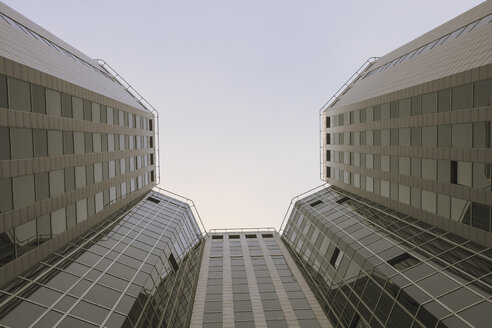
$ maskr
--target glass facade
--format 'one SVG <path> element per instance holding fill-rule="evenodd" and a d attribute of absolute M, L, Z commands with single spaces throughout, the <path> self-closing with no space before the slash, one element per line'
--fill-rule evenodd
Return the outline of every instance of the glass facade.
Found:
<path fill-rule="evenodd" d="M 339 327 L 488 327 L 488 314 L 492 309 L 490 298 L 492 294 L 492 250 L 478 244 L 335 187 L 328 187 L 297 202 L 286 225 L 282 238 L 294 257 L 333 325 Z"/>
<path fill-rule="evenodd" d="M 142 200 L 134 202 L 49 256 L 33 269 L 17 278 L 0 291 L 0 325 L 16 327 L 101 327 L 185 327 L 189 325 L 203 248 L 201 232 L 188 205 L 156 192 L 150 192 Z"/>

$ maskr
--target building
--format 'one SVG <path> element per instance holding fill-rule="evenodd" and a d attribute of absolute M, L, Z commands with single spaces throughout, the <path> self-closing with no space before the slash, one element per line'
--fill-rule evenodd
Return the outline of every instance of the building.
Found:
<path fill-rule="evenodd" d="M 121 78 L 117 79 L 107 64 L 95 61 L 0 2 L 0 237 L 0 286 L 29 269 L 39 261 L 134 201 L 141 198 L 155 186 L 158 177 L 156 148 L 154 144 L 156 119 L 152 110 Z"/>
<path fill-rule="evenodd" d="M 281 236 L 333 325 L 339 327 L 489 327 L 492 294 L 491 171 L 492 155 L 490 125 L 492 116 L 492 1 L 487 1 L 380 58 L 370 58 L 321 110 L 321 166 L 322 180 L 330 184 L 297 198 Z"/>
<path fill-rule="evenodd" d="M 492 97 L 492 23 L 492 1 L 487 1 L 371 63 L 354 81 L 323 109 L 323 180 L 335 186 L 469 239 L 473 239 L 490 246 L 491 219 L 489 207 L 492 203 L 490 165 L 492 158 L 490 123 L 492 119 L 491 101 Z"/>
<path fill-rule="evenodd" d="M 239 328 L 254 327 L 331 327 L 329 322 L 294 261 L 284 245 L 275 229 L 212 230 L 204 239 L 204 250 L 191 322 L 191 327 L 235 327 Z"/>
<path fill-rule="evenodd" d="M 131 202 L 43 260 L 31 270 L 21 275 L 0 291 L 0 327 L 188 327 L 197 283 L 204 243 L 200 229 L 188 204 L 153 191 L 146 195 L 144 199 Z"/>

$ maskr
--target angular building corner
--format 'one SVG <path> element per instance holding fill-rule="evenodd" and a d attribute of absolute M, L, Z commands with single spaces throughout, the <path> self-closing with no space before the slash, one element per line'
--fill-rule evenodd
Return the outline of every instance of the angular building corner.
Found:
<path fill-rule="evenodd" d="M 320 110 L 320 131 L 321 179 L 328 184 L 296 197 L 281 236 L 334 327 L 489 327 L 492 304 L 491 166 L 492 74 L 492 1 L 487 1 L 380 58 L 370 58 Z"/>

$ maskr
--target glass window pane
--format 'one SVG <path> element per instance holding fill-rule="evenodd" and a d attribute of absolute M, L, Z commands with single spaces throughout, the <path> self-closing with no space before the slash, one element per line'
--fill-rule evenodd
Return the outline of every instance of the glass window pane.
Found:
<path fill-rule="evenodd" d="M 452 89 L 452 109 L 455 110 L 470 108 L 472 107 L 472 83 L 457 87 L 456 87 Z"/>
<path fill-rule="evenodd" d="M 422 178 L 434 180 L 436 180 L 437 170 L 437 161 L 433 159 L 422 159 Z"/>
<path fill-rule="evenodd" d="M 62 131 L 53 131 L 49 130 L 47 136 L 48 134 L 48 155 L 51 156 L 56 156 L 63 155 L 63 136 Z"/>
<path fill-rule="evenodd" d="M 468 186 L 472 186 L 472 163 L 470 162 L 458 162 L 457 165 L 457 183 L 463 185 Z"/>
<path fill-rule="evenodd" d="M 10 143 L 9 128 L 5 127 L 0 127 L 0 160 L 9 160 L 10 158 Z"/>
<path fill-rule="evenodd" d="M 53 90 L 47 89 L 46 90 L 46 102 L 47 114 L 53 116 L 61 117 L 61 94 L 58 92 Z"/>
<path fill-rule="evenodd" d="M 31 100 L 30 91 L 30 87 L 29 83 L 8 77 L 9 103 L 9 108 L 11 109 L 25 111 L 31 111 L 31 105 L 30 98 Z"/>
<path fill-rule="evenodd" d="M 422 105 L 421 110 L 422 108 L 422 114 L 426 114 L 433 113 L 437 112 L 437 94 L 438 93 L 435 92 L 423 95 L 422 96 Z"/>
<path fill-rule="evenodd" d="M 410 146 L 410 128 L 400 128 L 399 131 L 399 136 L 398 141 L 399 139 L 399 145 L 404 146 Z"/>
<path fill-rule="evenodd" d="M 451 89 L 447 88 L 449 89 L 445 89 L 438 91 L 438 112 L 443 112 L 450 111 L 451 109 Z"/>
<path fill-rule="evenodd" d="M 451 147 L 451 125 L 439 125 L 438 128 L 438 146 L 441 147 Z"/>
<path fill-rule="evenodd" d="M 100 110 L 100 105 L 96 103 L 92 103 L 91 105 L 92 109 L 92 121 L 98 123 L 100 122 L 100 115 L 101 117 Z"/>
<path fill-rule="evenodd" d="M 422 190 L 422 209 L 432 213 L 436 213 L 436 195 L 435 193 L 424 190 Z"/>
<path fill-rule="evenodd" d="M 437 145 L 437 126 L 425 126 L 427 127 L 422 127 L 422 146 L 427 147 L 436 147 Z"/>
<path fill-rule="evenodd" d="M 13 203 L 12 202 L 12 179 L 8 178 L 10 179 L 0 179 L 0 195 L 2 195 L 2 197 L 0 197 L 0 213 L 6 212 L 12 210 Z"/>
<path fill-rule="evenodd" d="M 32 91 L 32 102 L 33 112 L 42 114 L 46 114 L 46 99 L 45 88 L 37 85 L 35 85 L 33 83 L 31 93 Z"/>
<path fill-rule="evenodd" d="M 27 176 L 15 177 L 12 179 L 13 183 L 13 202 L 14 208 L 19 208 L 31 204 L 35 202 L 35 192 L 34 175 L 25 175 Z"/>
<path fill-rule="evenodd" d="M 23 129 L 11 128 L 10 131 L 11 150 L 12 154 L 12 159 L 16 159 L 31 158 L 33 157 L 33 150 L 32 129 Z"/>
<path fill-rule="evenodd" d="M 491 79 L 480 81 L 474 83 L 474 107 L 477 107 L 490 106 L 492 102 L 491 103 L 492 95 L 492 86 Z"/>
<path fill-rule="evenodd" d="M 452 143 L 453 147 L 466 148 L 471 148 L 472 146 L 472 124 L 470 123 L 466 123 L 462 124 L 453 124 L 452 127 Z"/>
<path fill-rule="evenodd" d="M 64 171 L 63 169 L 59 170 L 49 171 L 50 189 L 50 193 L 51 197 L 59 195 L 64 193 L 65 192 Z"/>
<path fill-rule="evenodd" d="M 84 118 L 83 103 L 82 99 L 74 97 L 72 97 L 72 102 L 73 118 L 79 120 L 83 120 Z"/>
<path fill-rule="evenodd" d="M 473 123 L 473 147 L 476 148 L 490 148 L 491 133 L 490 129 L 491 125 L 490 122 L 479 122 L 477 123 Z"/>

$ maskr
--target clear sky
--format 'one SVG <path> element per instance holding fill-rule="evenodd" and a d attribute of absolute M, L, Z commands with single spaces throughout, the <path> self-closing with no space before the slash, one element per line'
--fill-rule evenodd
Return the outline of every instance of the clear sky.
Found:
<path fill-rule="evenodd" d="M 292 197 L 320 184 L 319 169 L 318 112 L 322 105 L 368 57 L 383 55 L 480 3 L 474 0 L 388 0 L 382 1 L 260 0 L 132 1 L 2 0 L 7 4 L 91 57 L 104 59 L 134 86 L 160 113 L 161 186 L 193 199 L 207 228 L 279 227 Z"/>

